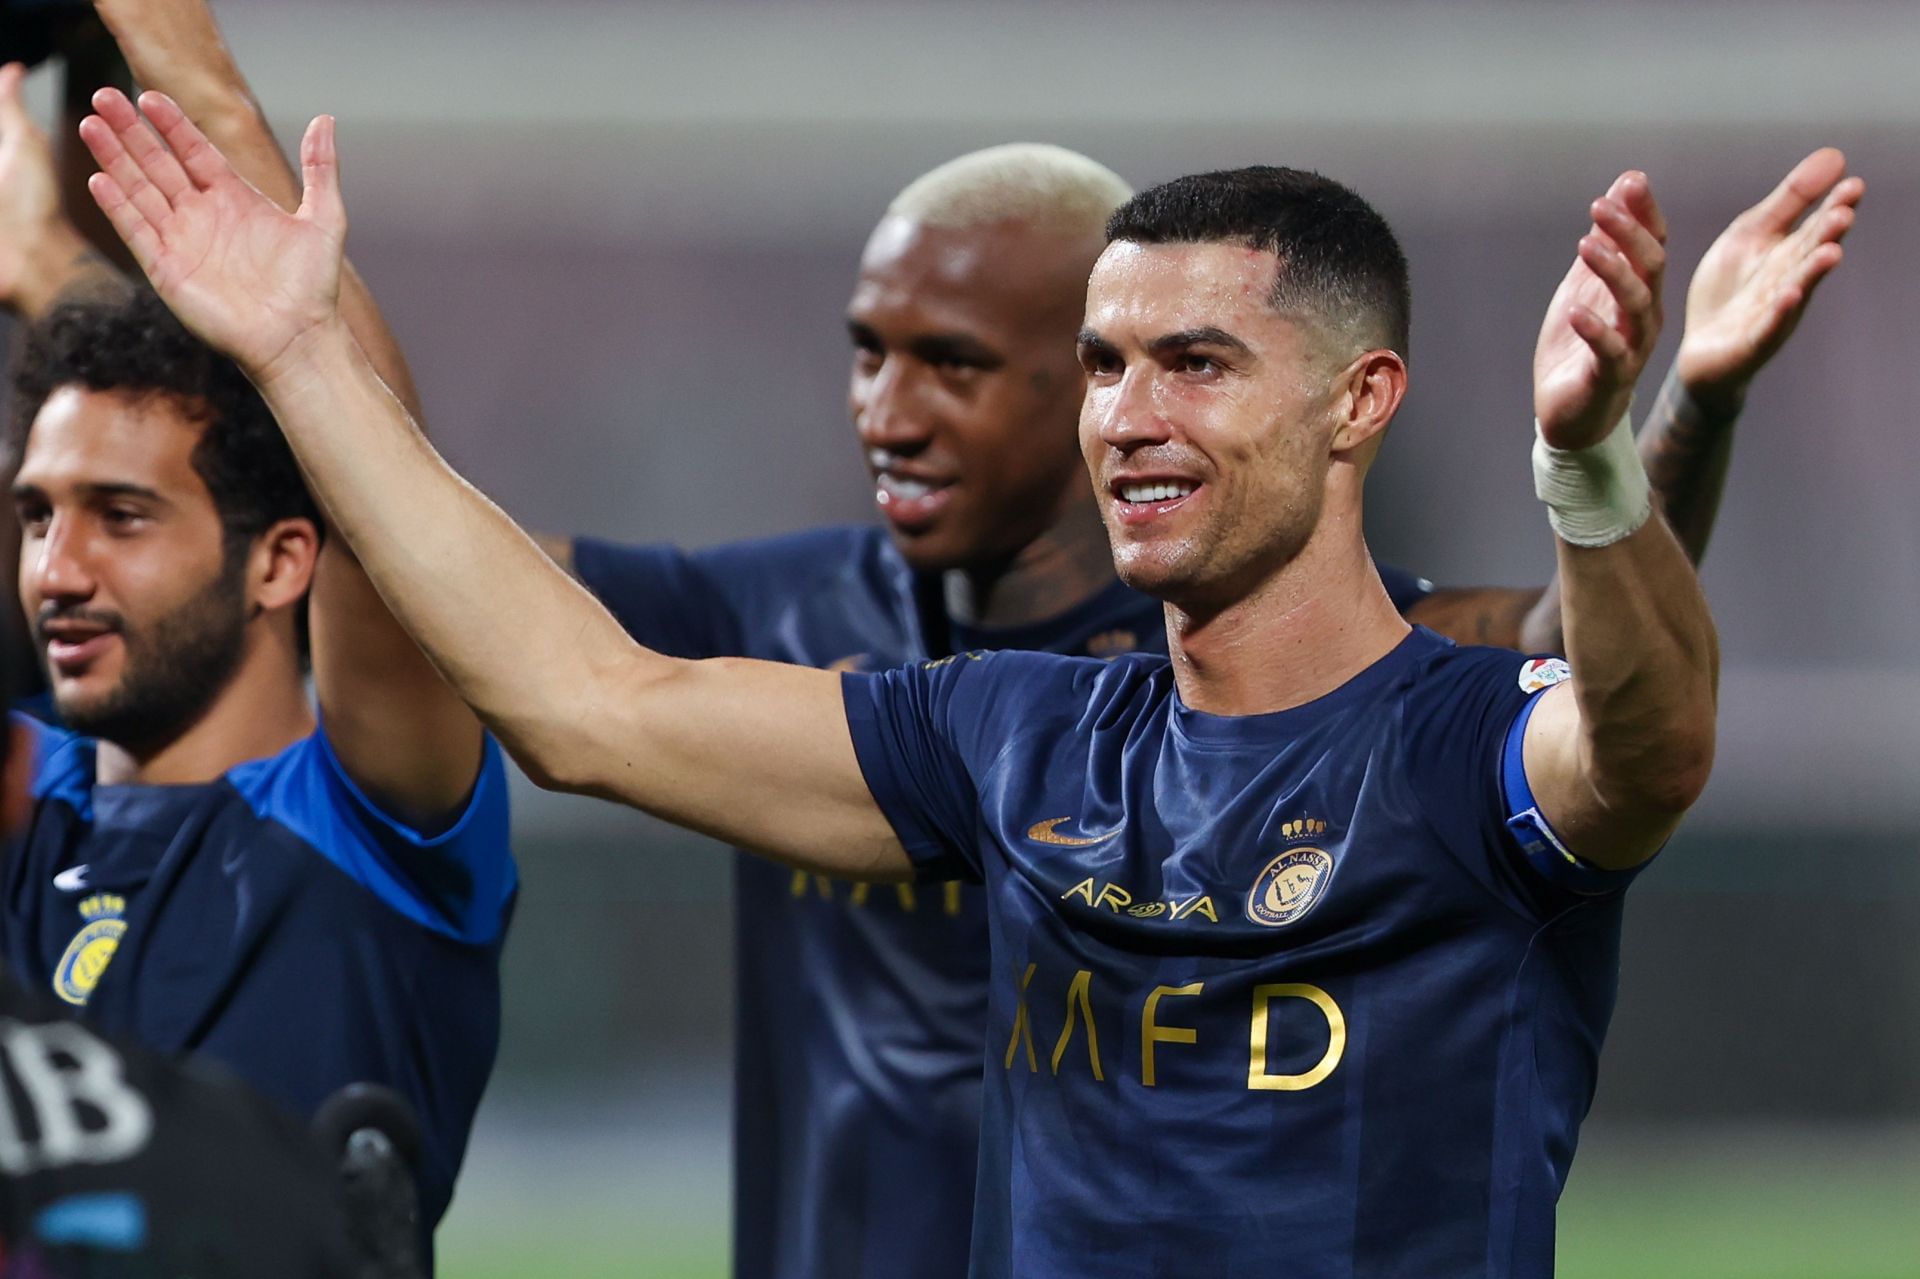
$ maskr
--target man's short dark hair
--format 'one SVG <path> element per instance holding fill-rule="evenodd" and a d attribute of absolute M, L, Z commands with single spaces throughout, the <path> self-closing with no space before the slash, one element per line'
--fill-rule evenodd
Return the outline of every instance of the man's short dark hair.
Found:
<path fill-rule="evenodd" d="M 222 524 L 224 546 L 229 558 L 241 555 L 253 538 L 281 519 L 306 518 L 321 526 L 320 514 L 281 431 L 258 392 L 235 365 L 189 333 L 150 289 L 139 287 L 107 297 L 91 297 L 61 303 L 30 327 L 13 374 L 14 404 L 9 443 L 16 462 L 23 455 L 34 418 L 54 391 L 71 384 L 93 391 L 172 397 L 205 426 L 190 463 L 208 488 Z"/>
<path fill-rule="evenodd" d="M 1107 240 L 1145 244 L 1225 242 L 1274 253 L 1282 262 L 1272 301 L 1282 314 L 1310 313 L 1340 331 L 1350 330 L 1369 347 L 1385 346 L 1407 359 L 1410 301 L 1407 262 L 1386 220 L 1354 191 L 1316 173 L 1282 167 L 1255 166 L 1186 176 L 1142 191 L 1114 212 L 1107 223 Z"/>

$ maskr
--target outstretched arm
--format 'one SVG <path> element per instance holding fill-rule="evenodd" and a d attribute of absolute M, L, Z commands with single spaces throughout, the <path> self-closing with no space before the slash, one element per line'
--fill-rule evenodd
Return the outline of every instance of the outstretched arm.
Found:
<path fill-rule="evenodd" d="M 1637 447 L 1653 486 L 1655 505 L 1695 564 L 1704 556 L 1732 451 L 1732 431 L 1753 379 L 1788 339 L 1808 306 L 1814 289 L 1842 259 L 1841 241 L 1851 228 L 1866 184 L 1847 175 L 1844 155 L 1826 147 L 1804 158 L 1764 200 L 1739 215 L 1714 242 L 1693 275 L 1688 294 L 1686 324 L 1676 359 L 1644 420 Z M 1550 652 L 1564 652 L 1558 578 L 1544 588 L 1462 588 L 1437 591 L 1410 610 L 1410 618 L 1460 641 Z"/>
<path fill-rule="evenodd" d="M 300 204 L 300 184 L 281 149 L 250 86 L 228 48 L 206 0 L 95 0 L 94 7 L 142 87 L 170 96 L 236 170 L 239 176 L 290 212 Z M 378 372 L 417 419 L 422 411 L 409 366 L 368 288 L 348 262 L 342 276 L 340 311 Z"/>
<path fill-rule="evenodd" d="M 387 610 L 343 539 L 333 538 L 324 546 L 315 577 L 310 615 L 314 683 L 330 742 L 350 775 L 391 809 L 413 820 L 428 821 L 458 806 L 472 785 L 480 759 L 480 725 Z M 170 96 L 233 164 L 239 176 L 288 212 L 299 206 L 300 189 L 245 78 L 229 52 L 205 0 L 96 0 L 95 7 L 142 85 Z M 340 284 L 340 315 L 371 363 L 417 421 L 421 409 L 409 366 L 369 289 L 346 262 Z"/>
<path fill-rule="evenodd" d="M 1644 174 L 1629 172 L 1591 207 L 1595 222 L 1550 307 L 1535 357 L 1536 486 L 1553 514 L 1571 682 L 1547 691 L 1526 726 L 1525 769 L 1540 810 L 1574 852 L 1603 868 L 1630 868 L 1655 853 L 1704 786 L 1713 754 L 1718 651 L 1711 619 L 1684 549 L 1664 522 L 1654 517 L 1623 422 L 1633 385 L 1658 335 L 1665 227 Z"/>
<path fill-rule="evenodd" d="M 315 121 L 301 147 L 307 194 L 291 216 L 247 186 L 167 98 L 148 93 L 141 103 L 173 149 L 142 143 L 145 123 L 112 103 L 83 133 L 106 168 L 93 191 L 158 291 L 190 329 L 240 363 L 271 404 L 332 522 L 354 544 L 381 596 L 537 783 L 617 799 L 676 822 L 823 872 L 858 877 L 906 876 L 910 865 L 858 768 L 835 674 L 745 661 L 684 662 L 642 649 L 508 518 L 445 465 L 374 371 L 338 313 L 339 267 L 345 230 L 330 118 Z"/>

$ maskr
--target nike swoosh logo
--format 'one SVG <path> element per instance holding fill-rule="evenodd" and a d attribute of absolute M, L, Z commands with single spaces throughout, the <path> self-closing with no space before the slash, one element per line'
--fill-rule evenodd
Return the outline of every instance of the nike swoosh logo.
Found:
<path fill-rule="evenodd" d="M 1057 834 L 1056 828 L 1072 820 L 1072 817 L 1060 817 L 1036 823 L 1027 830 L 1027 837 L 1039 843 L 1072 847 L 1086 847 L 1106 842 L 1120 833 L 1124 828 L 1124 822 L 1106 832 L 1091 836 L 1076 836 Z"/>
<path fill-rule="evenodd" d="M 82 864 L 58 872 L 53 878 L 53 886 L 58 890 L 65 892 L 76 892 L 84 890 L 88 886 L 86 877 L 89 866 Z"/>

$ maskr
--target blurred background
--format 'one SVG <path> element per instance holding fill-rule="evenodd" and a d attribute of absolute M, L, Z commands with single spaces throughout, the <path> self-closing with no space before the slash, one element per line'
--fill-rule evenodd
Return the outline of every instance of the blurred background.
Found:
<path fill-rule="evenodd" d="M 1665 368 L 1680 327 L 1685 279 L 1713 236 L 1815 145 L 1841 145 L 1870 188 L 1845 261 L 1750 398 L 1705 579 L 1725 654 L 1721 762 L 1704 804 L 1632 895 L 1620 1002 L 1596 1104 L 1563 1206 L 1562 1275 L 1863 1279 L 1920 1275 L 1920 632 L 1920 446 L 1913 421 L 1920 348 L 1920 6 L 1909 2 L 1148 4 L 862 2 L 637 4 L 606 0 L 218 0 L 231 43 L 285 139 L 320 110 L 339 116 L 354 255 L 407 346 L 441 448 L 531 528 L 699 544 L 869 517 L 870 501 L 844 409 L 844 306 L 864 236 L 898 187 L 954 154 L 1000 141 L 1044 139 L 1089 152 L 1140 185 L 1202 168 L 1270 161 L 1320 169 L 1367 194 L 1400 232 L 1414 269 L 1413 388 L 1374 482 L 1370 532 L 1378 556 L 1446 584 L 1543 581 L 1552 552 L 1529 482 L 1530 358 L 1542 311 L 1586 224 L 1585 206 L 1625 166 L 1647 170 L 1672 224 Z M 447 1276 L 692 1276 L 724 1273 L 728 1202 L 729 862 L 708 845 L 621 811 L 523 790 L 516 828 L 525 886 L 509 952 L 506 1043 L 440 1248 Z"/>

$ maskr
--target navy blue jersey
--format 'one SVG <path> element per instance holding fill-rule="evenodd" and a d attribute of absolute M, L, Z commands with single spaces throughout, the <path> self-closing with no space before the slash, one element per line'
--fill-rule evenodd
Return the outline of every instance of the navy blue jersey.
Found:
<path fill-rule="evenodd" d="M 1502 756 L 1515 749 L 1535 665 L 1505 650 L 1463 649 L 1418 628 L 1387 656 L 1326 697 L 1274 714 L 1219 718 L 1183 706 L 1164 657 L 1100 663 L 1038 654 L 967 655 L 901 671 L 844 677 L 848 720 L 868 784 L 924 875 L 982 877 L 989 899 L 992 975 L 972 1271 L 976 1279 L 1070 1275 L 1285 1274 L 1289 1279 L 1549 1275 L 1553 1262 L 1553 1210 L 1588 1102 L 1615 988 L 1620 895 L 1572 892 L 1578 868 L 1526 856 L 1505 825 L 1532 800 L 1503 794 Z"/>
<path fill-rule="evenodd" d="M 506 785 L 499 750 L 489 739 L 479 779 L 466 805 L 442 831 L 425 835 L 388 816 L 347 777 L 320 731 L 273 756 L 236 766 L 215 782 L 193 785 L 96 785 L 93 740 L 35 724 L 39 749 L 31 823 L 8 857 L 0 915 L 6 963 L 30 987 L 50 991 L 87 1022 L 163 1052 L 188 1053 L 221 1063 L 263 1094 L 306 1116 L 347 1083 L 369 1081 L 394 1087 L 415 1109 L 424 1133 L 421 1207 L 429 1226 L 443 1214 L 498 1042 L 500 950 L 518 879 L 509 848 Z"/>
<path fill-rule="evenodd" d="M 735 1272 L 743 1279 L 902 1277 L 936 1279 L 964 1275 L 971 1223 L 989 970 L 985 910 L 978 888 L 953 881 L 908 887 L 851 885 L 800 875 L 745 854 L 736 860 Z M 637 640 L 653 649 L 683 657 L 745 656 L 834 669 L 873 671 L 965 649 L 1031 649 L 1099 657 L 1166 649 L 1161 605 L 1117 583 L 1045 624 L 990 632 L 949 620 L 936 583 L 916 579 L 879 528 L 843 527 L 689 553 L 663 546 L 629 547 L 581 538 L 572 546 L 576 571 Z M 1402 608 L 1431 588 L 1406 574 L 1381 570 Z"/>

